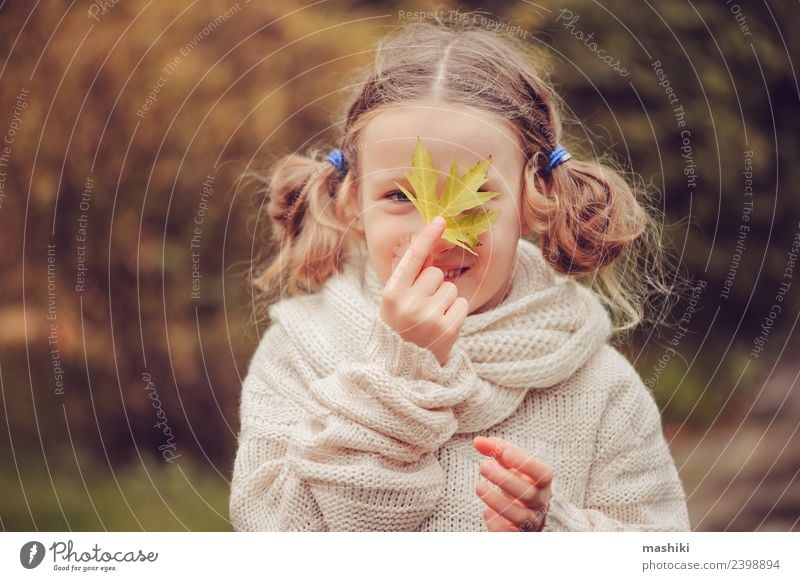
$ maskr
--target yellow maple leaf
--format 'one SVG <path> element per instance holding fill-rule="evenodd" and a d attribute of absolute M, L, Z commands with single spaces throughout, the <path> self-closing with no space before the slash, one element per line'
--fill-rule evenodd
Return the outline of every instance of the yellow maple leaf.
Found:
<path fill-rule="evenodd" d="M 414 192 L 409 191 L 397 182 L 395 183 L 421 214 L 427 224 L 438 215 L 445 217 L 446 227 L 442 237 L 450 242 L 463 248 L 473 254 L 478 254 L 469 247 L 478 245 L 478 235 L 491 229 L 499 214 L 498 210 L 484 210 L 478 213 L 463 214 L 474 208 L 482 207 L 484 203 L 500 194 L 502 192 L 478 191 L 488 178 L 489 160 L 482 160 L 471 167 L 463 175 L 459 175 L 456 160 L 453 161 L 441 197 L 437 196 L 438 172 L 434 166 L 431 156 L 418 138 L 412 161 L 412 173 L 405 174 Z"/>

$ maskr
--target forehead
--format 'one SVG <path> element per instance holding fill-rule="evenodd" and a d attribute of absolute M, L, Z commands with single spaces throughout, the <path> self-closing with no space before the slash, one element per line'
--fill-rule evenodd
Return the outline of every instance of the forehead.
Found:
<path fill-rule="evenodd" d="M 518 136 L 512 125 L 508 122 L 478 109 L 454 104 L 433 104 L 421 102 L 401 104 L 377 113 L 362 130 L 361 139 L 364 145 L 358 157 L 360 174 L 366 182 L 380 179 L 386 175 L 410 170 L 411 158 L 419 136 L 440 171 L 446 174 L 452 161 L 456 159 L 461 173 L 481 159 L 491 159 L 490 177 L 510 179 L 522 169 L 523 159 Z"/>

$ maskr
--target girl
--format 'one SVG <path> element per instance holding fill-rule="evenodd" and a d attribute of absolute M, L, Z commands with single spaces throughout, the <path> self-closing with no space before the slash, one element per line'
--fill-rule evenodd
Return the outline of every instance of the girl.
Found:
<path fill-rule="evenodd" d="M 690 530 L 684 491 L 662 432 L 659 410 L 631 364 L 607 342 L 614 329 L 601 294 L 574 280 L 579 275 L 593 275 L 612 310 L 629 328 L 640 321 L 619 266 L 635 242 L 646 241 L 653 222 L 618 172 L 572 157 L 561 145 L 561 124 L 554 93 L 515 42 L 486 30 L 452 23 L 408 24 L 382 41 L 374 65 L 348 109 L 340 145 L 326 157 L 290 155 L 278 161 L 267 179 L 268 209 L 280 247 L 277 260 L 258 280 L 261 289 L 280 276 L 293 294 L 269 307 L 271 326 L 261 340 L 243 384 L 240 434 L 231 487 L 230 512 L 236 529 L 283 531 L 493 531 Z M 490 231 L 481 234 L 474 254 L 444 239 L 441 220 L 426 221 L 397 187 L 409 188 L 409 163 L 418 138 L 441 169 L 455 160 L 461 169 L 491 159 L 485 191 L 501 192 L 485 205 L 500 212 Z"/>

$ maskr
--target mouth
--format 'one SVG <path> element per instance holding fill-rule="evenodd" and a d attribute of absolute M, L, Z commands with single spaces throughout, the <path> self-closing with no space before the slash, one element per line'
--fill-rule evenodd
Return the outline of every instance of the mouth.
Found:
<path fill-rule="evenodd" d="M 445 276 L 443 281 L 450 282 L 454 282 L 460 279 L 469 269 L 469 267 L 464 268 L 447 270 L 442 270 Z"/>

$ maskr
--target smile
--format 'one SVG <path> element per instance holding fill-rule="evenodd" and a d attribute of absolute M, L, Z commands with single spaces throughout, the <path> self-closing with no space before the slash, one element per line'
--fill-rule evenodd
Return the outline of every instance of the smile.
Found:
<path fill-rule="evenodd" d="M 445 276 L 444 281 L 454 282 L 462 277 L 469 269 L 469 267 L 465 268 L 448 270 L 443 271 Z"/>

